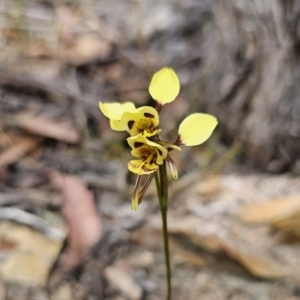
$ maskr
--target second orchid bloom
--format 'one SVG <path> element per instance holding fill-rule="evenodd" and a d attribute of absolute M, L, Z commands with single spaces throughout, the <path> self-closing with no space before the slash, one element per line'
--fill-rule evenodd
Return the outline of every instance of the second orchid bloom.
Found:
<path fill-rule="evenodd" d="M 160 165 L 167 162 L 174 178 L 178 178 L 176 166 L 170 156 L 170 151 L 174 149 L 181 151 L 180 145 L 193 146 L 201 144 L 209 138 L 217 125 L 217 120 L 213 115 L 198 113 L 194 113 L 185 118 L 179 126 L 178 137 L 174 143 L 170 143 L 162 140 L 159 134 L 162 130 L 158 128 L 159 126 L 159 113 L 164 105 L 175 100 L 179 93 L 180 89 L 179 79 L 173 69 L 166 67 L 154 74 L 149 86 L 149 93 L 156 102 L 156 109 L 149 106 L 144 106 L 137 109 L 132 102 L 120 103 L 99 103 L 100 110 L 110 121 L 110 125 L 113 130 L 120 131 L 127 131 L 130 136 L 127 140 L 131 149 L 131 154 L 138 159 L 131 160 L 128 164 L 128 169 L 132 172 L 138 175 L 132 197 L 132 209 L 137 210 L 138 206 L 141 202 L 144 195 L 153 178 L 154 173 L 158 171 Z M 142 187 L 141 185 L 141 176 L 150 174 Z"/>

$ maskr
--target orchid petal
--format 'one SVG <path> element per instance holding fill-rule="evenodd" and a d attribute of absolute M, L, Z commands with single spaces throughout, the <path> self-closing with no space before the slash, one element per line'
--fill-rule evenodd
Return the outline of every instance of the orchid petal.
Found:
<path fill-rule="evenodd" d="M 178 78 L 174 70 L 170 68 L 165 67 L 153 75 L 149 88 L 149 92 L 153 99 L 155 100 L 162 105 L 164 105 L 171 102 L 175 100 L 175 99 L 178 95 L 180 90 L 180 83 Z"/>
<path fill-rule="evenodd" d="M 99 107 L 103 114 L 108 118 L 114 120 L 120 120 L 123 114 L 128 111 L 132 111 L 135 109 L 135 105 L 131 102 L 119 103 L 116 102 L 110 103 L 99 102 Z"/>
<path fill-rule="evenodd" d="M 111 119 L 109 120 L 111 129 L 117 131 L 125 131 L 125 129 L 122 125 L 120 121 Z"/>
<path fill-rule="evenodd" d="M 144 160 L 140 159 L 141 160 L 131 160 L 128 164 L 128 170 L 138 175 L 143 175 L 150 174 L 158 170 L 158 165 L 146 163 Z"/>
<path fill-rule="evenodd" d="M 210 137 L 218 122 L 214 116 L 207 114 L 198 113 L 194 113 L 185 118 L 181 123 L 179 127 L 179 131 L 178 132 L 180 140 L 180 144 L 183 144 L 187 146 L 193 146 L 201 144 L 207 140 Z"/>

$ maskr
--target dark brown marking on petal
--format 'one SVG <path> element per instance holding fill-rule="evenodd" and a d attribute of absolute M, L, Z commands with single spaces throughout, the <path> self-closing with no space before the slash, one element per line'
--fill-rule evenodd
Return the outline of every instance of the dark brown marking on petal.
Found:
<path fill-rule="evenodd" d="M 161 150 L 157 148 L 157 150 L 162 157 L 162 153 L 163 154 Z"/>
<path fill-rule="evenodd" d="M 142 170 L 145 172 L 149 171 L 149 170 L 145 164 L 142 166 Z"/>
<path fill-rule="evenodd" d="M 129 129 L 131 130 L 134 124 L 134 122 L 135 121 L 131 120 L 130 121 L 129 120 L 127 124 Z"/>
<path fill-rule="evenodd" d="M 130 165 L 132 168 L 137 169 L 139 167 L 129 162 L 128 165 Z"/>
<path fill-rule="evenodd" d="M 151 153 L 150 154 L 149 150 L 144 148 L 144 149 L 141 150 L 141 154 L 142 156 L 147 158 Z"/>
<path fill-rule="evenodd" d="M 156 170 L 151 169 L 146 166 L 146 164 L 142 166 L 142 170 L 145 172 L 150 172 L 148 171 L 153 172 Z M 158 168 L 158 167 L 156 164 L 157 168 Z"/>
<path fill-rule="evenodd" d="M 144 113 L 144 116 L 150 118 L 155 118 L 155 116 L 149 113 Z"/>
<path fill-rule="evenodd" d="M 143 143 L 139 142 L 134 142 L 134 147 L 137 148 L 138 148 L 144 145 Z"/>

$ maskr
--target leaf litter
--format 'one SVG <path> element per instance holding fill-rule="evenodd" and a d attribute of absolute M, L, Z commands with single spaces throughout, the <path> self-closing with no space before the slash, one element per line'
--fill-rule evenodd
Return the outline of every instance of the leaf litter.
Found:
<path fill-rule="evenodd" d="M 8 295 L 7 299 L 29 299 L 37 294 L 42 299 L 141 299 L 154 300 L 164 298 L 164 275 L 160 222 L 157 212 L 157 202 L 150 190 L 137 216 L 130 211 L 129 198 L 132 182 L 125 170 L 124 146 L 117 142 L 121 140 L 120 135 L 108 133 L 108 126 L 98 112 L 98 100 L 125 100 L 129 98 L 145 105 L 149 97 L 144 89 L 147 76 L 140 50 L 123 45 L 134 45 L 136 36 L 136 28 L 130 27 L 131 18 L 124 14 L 105 23 L 109 11 L 102 6 L 101 19 L 94 17 L 94 9 L 87 1 L 85 9 L 77 5 L 46 4 L 34 2 L 26 3 L 28 12 L 18 9 L 11 1 L 0 13 L 10 17 L 1 20 L 7 28 L 0 31 L 0 92 L 1 129 L 0 136 L 0 252 L 3 259 L 0 263 L 1 282 L 0 290 Z M 170 217 L 171 246 L 174 275 L 174 299 L 224 299 L 299 299 L 297 292 L 300 283 L 299 272 L 299 179 L 288 175 L 252 174 L 232 171 L 243 167 L 234 165 L 225 172 L 209 177 L 189 169 L 189 160 L 199 158 L 196 150 L 177 162 L 181 171 L 188 173 L 171 186 Z M 178 108 L 174 107 L 174 117 L 180 120 L 182 111 L 188 110 L 185 97 L 181 96 Z M 173 24 L 175 16 L 164 2 L 157 4 L 168 17 L 167 24 Z M 151 50 L 148 60 L 160 65 L 164 59 Z M 166 26 L 159 22 L 153 27 L 149 21 L 147 37 L 156 32 L 158 26 Z M 40 11 L 39 18 L 34 18 L 28 11 Z M 54 238 L 53 231 L 63 232 L 60 238 Z M 68 74 L 76 74 L 70 86 Z M 124 2 L 120 10 L 125 9 L 128 4 Z M 115 26 L 121 20 L 125 26 Z M 87 130 L 89 134 L 83 135 L 81 129 Z M 159 18 L 157 14 L 147 16 Z"/>

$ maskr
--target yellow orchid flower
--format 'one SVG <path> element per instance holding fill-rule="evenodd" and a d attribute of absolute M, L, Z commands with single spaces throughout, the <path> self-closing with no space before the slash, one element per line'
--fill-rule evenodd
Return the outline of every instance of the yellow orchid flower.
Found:
<path fill-rule="evenodd" d="M 175 100 L 179 93 L 180 89 L 180 82 L 174 70 L 166 66 L 154 74 L 151 80 L 149 88 L 149 93 L 156 102 L 156 109 L 149 106 L 144 106 L 137 109 L 132 102 L 121 103 L 107 103 L 99 102 L 99 107 L 102 112 L 110 121 L 110 125 L 113 130 L 120 131 L 127 131 L 130 136 L 127 141 L 131 149 L 132 156 L 136 158 L 128 162 L 128 170 L 138 175 L 137 177 L 131 200 L 131 208 L 136 211 L 143 197 L 154 177 L 155 181 L 162 219 L 162 227 L 166 267 L 167 289 L 166 299 L 171 299 L 171 278 L 170 255 L 168 240 L 167 211 L 168 207 L 168 186 L 167 163 L 174 179 L 178 179 L 178 174 L 176 166 L 170 155 L 170 151 L 177 150 L 181 151 L 180 145 L 193 146 L 204 143 L 210 137 L 218 122 L 214 116 L 208 114 L 198 113 L 194 113 L 185 118 L 179 125 L 178 136 L 174 143 L 170 143 L 161 139 L 160 134 L 162 130 L 158 128 L 159 123 L 159 115 L 164 105 Z M 146 180 L 142 180 L 142 175 L 147 175 Z"/>
<path fill-rule="evenodd" d="M 130 137 L 127 140 L 129 145 L 132 149 L 131 154 L 140 159 L 130 161 L 128 164 L 128 169 L 132 172 L 139 175 L 150 174 L 157 171 L 159 165 L 163 164 L 164 159 L 167 157 L 168 153 L 167 149 L 157 143 L 150 140 L 141 134 L 136 135 L 138 136 Z"/>
<path fill-rule="evenodd" d="M 162 106 L 175 100 L 179 93 L 180 89 L 180 85 L 178 77 L 173 69 L 167 67 L 160 70 L 154 74 L 150 83 L 149 90 L 150 94 L 157 103 L 157 108 L 146 106 L 135 108 L 134 104 L 130 102 L 122 103 L 99 103 L 100 109 L 104 115 L 110 119 L 111 128 L 118 131 L 126 131 L 131 135 L 127 140 L 131 149 L 131 154 L 138 159 L 131 160 L 128 164 L 128 169 L 132 172 L 138 175 L 132 198 L 132 208 L 136 210 L 141 201 L 143 196 L 160 166 L 166 162 L 169 166 L 171 173 L 175 179 L 179 178 L 175 163 L 171 158 L 169 154 L 172 150 L 181 150 L 180 145 L 193 146 L 198 145 L 203 143 L 210 137 L 218 122 L 216 118 L 208 114 L 198 113 L 191 114 L 182 121 L 179 127 L 178 133 L 178 137 L 174 143 L 170 143 L 162 140 L 159 135 L 161 129 L 157 128 L 159 124 L 159 116 Z M 141 188 L 141 175 L 150 175 Z"/>
<path fill-rule="evenodd" d="M 174 162 L 170 156 L 170 152 L 174 150 L 181 150 L 180 145 L 195 146 L 204 143 L 211 135 L 218 123 L 217 119 L 213 116 L 201 113 L 194 113 L 185 118 L 179 125 L 178 136 L 174 143 L 170 143 L 161 139 L 160 134 L 162 130 L 158 128 L 159 122 L 159 115 L 164 105 L 175 100 L 179 93 L 180 89 L 180 85 L 179 80 L 174 70 L 166 67 L 160 70 L 154 74 L 151 80 L 149 88 L 149 93 L 156 102 L 156 109 L 149 106 L 144 106 L 136 109 L 134 104 L 130 102 L 122 103 L 107 103 L 99 102 L 99 107 L 103 114 L 109 119 L 111 128 L 118 131 L 127 131 L 130 136 L 127 141 L 131 149 L 131 153 L 136 159 L 131 160 L 127 163 L 128 170 L 138 175 L 137 176 L 131 199 L 131 208 L 136 211 L 142 201 L 143 197 L 155 176 L 155 181 L 159 205 L 162 218 L 162 226 L 164 249 L 166 265 L 167 289 L 166 299 L 171 299 L 171 277 L 170 254 L 168 239 L 167 212 L 168 208 L 168 183 L 167 164 L 172 174 L 175 179 L 179 178 L 176 166 Z M 144 175 L 148 176 L 145 181 L 141 179 Z"/>

